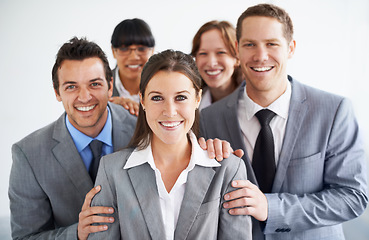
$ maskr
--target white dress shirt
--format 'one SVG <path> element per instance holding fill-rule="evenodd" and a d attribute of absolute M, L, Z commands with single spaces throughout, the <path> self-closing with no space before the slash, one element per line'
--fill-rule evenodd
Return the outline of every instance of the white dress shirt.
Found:
<path fill-rule="evenodd" d="M 200 148 L 195 135 L 191 131 L 190 138 L 192 145 L 192 149 L 190 161 L 186 169 L 182 171 L 175 183 L 170 192 L 168 193 L 162 180 L 160 171 L 156 167 L 151 148 L 151 143 L 146 149 L 140 150 L 134 150 L 124 166 L 124 169 L 128 169 L 145 163 L 149 164 L 155 173 L 159 196 L 162 215 L 166 236 L 166 240 L 174 240 L 174 234 L 181 206 L 185 191 L 188 173 L 197 165 L 205 167 L 217 167 L 222 166 L 214 159 L 210 159 L 206 151 Z"/>
<path fill-rule="evenodd" d="M 128 98 L 134 101 L 139 103 L 139 94 L 131 95 L 124 87 L 121 81 L 119 74 L 119 69 L 120 68 L 116 67 L 115 71 L 115 83 L 114 83 L 116 88 L 118 92 L 120 97 Z"/>
<path fill-rule="evenodd" d="M 203 91 L 201 100 L 199 108 L 200 112 L 203 108 L 205 108 L 211 105 L 212 103 L 212 99 L 210 91 L 208 87 L 205 87 L 204 89 L 203 87 Z"/>
<path fill-rule="evenodd" d="M 252 161 L 253 153 L 257 137 L 261 128 L 260 124 L 255 114 L 260 110 L 264 108 L 252 101 L 248 96 L 245 89 L 243 96 L 239 99 L 238 110 L 238 121 L 239 121 L 246 148 L 247 153 L 250 160 Z M 279 156 L 282 146 L 285 133 L 286 125 L 288 117 L 288 112 L 290 103 L 291 95 L 291 85 L 289 81 L 288 82 L 286 91 L 282 95 L 266 108 L 276 113 L 276 116 L 271 120 L 270 125 L 273 134 L 275 151 L 275 155 L 276 167 L 278 163 Z"/>

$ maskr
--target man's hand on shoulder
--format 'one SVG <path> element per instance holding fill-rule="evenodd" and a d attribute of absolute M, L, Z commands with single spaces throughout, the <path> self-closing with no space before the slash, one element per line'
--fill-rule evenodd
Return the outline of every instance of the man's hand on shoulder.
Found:
<path fill-rule="evenodd" d="M 91 202 L 93 197 L 101 190 L 101 186 L 97 186 L 91 190 L 86 195 L 84 203 L 81 211 L 79 215 L 78 230 L 77 228 L 78 234 L 78 240 L 86 240 L 89 234 L 96 232 L 104 231 L 108 229 L 108 225 L 97 225 L 95 226 L 91 224 L 98 223 L 110 223 L 114 222 L 114 217 L 106 217 L 96 215 L 98 214 L 112 214 L 114 211 L 114 209 L 110 207 L 105 207 L 99 206 L 91 207 Z"/>

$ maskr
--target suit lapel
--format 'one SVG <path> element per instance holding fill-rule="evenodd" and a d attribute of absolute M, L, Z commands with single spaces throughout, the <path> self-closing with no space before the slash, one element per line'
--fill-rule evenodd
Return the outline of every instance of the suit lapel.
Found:
<path fill-rule="evenodd" d="M 238 99 L 240 99 L 245 90 L 245 82 L 243 82 L 240 87 L 238 91 L 234 91 L 229 99 L 227 103 L 227 107 L 224 111 L 223 118 L 224 116 L 224 121 L 223 121 L 228 129 L 227 133 L 230 133 L 229 137 L 231 146 L 234 150 L 238 149 L 242 149 L 246 152 L 242 158 L 244 161 L 246 166 L 248 178 L 252 183 L 257 184 L 256 178 L 252 168 L 251 162 L 246 151 L 246 147 L 242 133 L 239 121 L 238 120 Z"/>
<path fill-rule="evenodd" d="M 290 102 L 290 106 L 288 119 L 286 127 L 286 130 L 280 155 L 275 178 L 273 186 L 272 192 L 279 192 L 285 178 L 287 169 L 290 162 L 294 147 L 297 139 L 304 119 L 308 110 L 308 104 L 306 100 L 306 94 L 304 90 L 301 85 L 297 82 L 290 79 L 292 88 L 292 93 Z"/>
<path fill-rule="evenodd" d="M 131 127 L 132 126 L 127 126 L 124 124 L 124 120 L 126 117 L 126 115 L 122 114 L 119 113 L 121 112 L 117 110 L 117 107 L 121 108 L 121 106 L 116 106 L 113 104 L 108 103 L 108 107 L 110 108 L 112 117 L 112 132 L 113 148 L 114 152 L 115 152 L 124 148 L 129 142 L 132 136 L 133 129 L 127 129 Z"/>
<path fill-rule="evenodd" d="M 215 172 L 212 168 L 206 168 L 198 166 L 195 166 L 193 170 L 189 172 L 187 179 L 186 188 L 180 211 L 180 212 L 175 232 L 174 239 L 186 239 L 188 235 L 192 225 L 196 218 L 198 212 L 202 204 L 211 182 L 214 176 Z"/>
<path fill-rule="evenodd" d="M 155 177 L 155 173 L 147 163 L 133 168 L 128 170 L 128 174 L 132 183 L 134 189 L 139 203 L 148 229 L 152 239 L 165 239 L 164 225 L 163 223 L 159 198 Z"/>
<path fill-rule="evenodd" d="M 92 189 L 93 184 L 91 179 L 83 162 L 67 129 L 65 123 L 65 113 L 56 122 L 53 134 L 53 138 L 58 142 L 52 150 L 53 153 L 56 159 L 63 168 L 81 196 L 84 198 L 86 193 Z"/>

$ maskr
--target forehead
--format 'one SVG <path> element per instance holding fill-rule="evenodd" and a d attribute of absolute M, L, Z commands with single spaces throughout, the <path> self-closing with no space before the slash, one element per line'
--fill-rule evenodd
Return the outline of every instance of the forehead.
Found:
<path fill-rule="evenodd" d="M 59 69 L 58 70 L 58 75 L 60 83 L 67 81 L 80 82 L 98 78 L 105 79 L 105 73 L 103 64 L 100 58 L 89 58 L 82 60 L 64 60 Z"/>
<path fill-rule="evenodd" d="M 200 47 L 205 47 L 213 45 L 220 45 L 224 46 L 225 45 L 220 31 L 217 29 L 211 29 L 211 30 L 204 32 L 201 36 Z"/>
<path fill-rule="evenodd" d="M 257 16 L 250 16 L 252 17 L 247 17 L 243 20 L 242 25 L 242 32 L 240 40 L 254 40 L 275 39 L 285 39 L 283 32 L 283 24 L 276 19 L 271 17 Z"/>
<path fill-rule="evenodd" d="M 185 75 L 179 72 L 163 71 L 159 71 L 150 79 L 146 87 L 146 94 L 148 94 L 153 91 L 164 93 L 174 93 L 184 91 L 195 91 L 192 81 Z"/>

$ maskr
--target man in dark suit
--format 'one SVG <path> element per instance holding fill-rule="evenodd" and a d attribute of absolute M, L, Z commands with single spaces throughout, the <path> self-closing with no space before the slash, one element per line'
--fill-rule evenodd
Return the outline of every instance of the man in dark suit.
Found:
<path fill-rule="evenodd" d="M 59 119 L 47 126 L 36 131 L 12 146 L 13 163 L 10 176 L 9 193 L 11 216 L 12 238 L 17 239 L 27 238 L 48 239 L 86 239 L 91 232 L 107 230 L 107 225 L 97 226 L 93 223 L 109 223 L 115 220 L 110 216 L 102 217 L 95 214 L 111 214 L 113 210 L 110 206 L 90 207 L 91 200 L 100 189 L 100 187 L 93 188 L 95 174 L 92 170 L 98 165 L 99 157 L 94 157 L 94 147 L 89 147 L 93 140 L 100 140 L 99 156 L 109 154 L 126 146 L 130 140 L 136 124 L 136 118 L 120 106 L 108 102 L 113 92 L 111 71 L 105 54 L 99 46 L 84 39 L 73 38 L 62 46 L 59 51 L 52 72 L 53 84 L 57 100 L 63 103 L 65 112 Z M 211 144 L 210 151 L 215 148 Z"/>
<path fill-rule="evenodd" d="M 237 25 L 237 47 L 241 66 L 246 82 L 231 95 L 201 111 L 201 127 L 202 135 L 207 138 L 220 138 L 229 141 L 234 148 L 242 148 L 245 152 L 244 158 L 247 168 L 249 181 L 234 181 L 233 186 L 240 189 L 225 195 L 225 208 L 230 208 L 230 213 L 235 215 L 246 214 L 254 217 L 253 232 L 253 239 L 329 239 L 333 240 L 344 239 L 341 223 L 359 216 L 365 210 L 368 200 L 367 191 L 366 162 L 363 143 L 360 137 L 359 129 L 350 104 L 345 98 L 306 86 L 287 75 L 287 60 L 293 56 L 296 44 L 293 38 L 292 21 L 283 9 L 269 4 L 261 4 L 249 8 L 239 17 Z M 266 118 L 271 121 L 262 125 L 264 113 L 271 113 Z"/>

